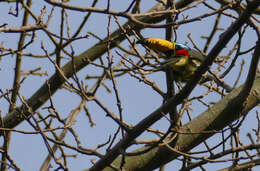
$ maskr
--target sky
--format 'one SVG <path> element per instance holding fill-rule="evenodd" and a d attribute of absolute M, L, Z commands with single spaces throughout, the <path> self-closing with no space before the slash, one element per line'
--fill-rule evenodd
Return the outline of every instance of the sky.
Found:
<path fill-rule="evenodd" d="M 119 92 L 122 103 L 124 118 L 127 123 L 134 125 L 143 119 L 162 104 L 162 98 L 150 87 L 127 75 L 116 79 Z M 106 142 L 109 135 L 113 135 L 117 128 L 112 120 L 106 116 L 106 114 L 92 102 L 88 102 L 87 106 L 97 126 L 91 127 L 84 112 L 80 112 L 73 127 L 77 132 L 81 140 L 83 146 L 87 148 L 95 148 L 97 144 L 101 144 Z M 38 170 L 47 154 L 47 150 L 40 135 L 26 135 L 18 133 L 13 133 L 10 151 L 10 155 L 18 165 L 24 170 Z M 49 76 L 31 76 L 26 78 L 21 88 L 20 94 L 26 98 L 28 98 L 55 72 L 55 68 L 48 58 L 43 58 L 39 59 L 24 56 L 23 59 L 22 69 L 27 71 L 40 67 L 42 72 L 47 72 Z M 213 26 L 216 15 L 202 20 L 180 26 L 177 31 L 177 42 L 182 43 L 186 43 L 191 47 L 193 47 L 187 36 L 189 33 L 199 48 L 203 49 L 205 42 L 200 36 L 208 36 Z M 58 90 L 52 98 L 59 113 L 65 118 L 80 102 L 80 98 L 72 93 L 64 90 Z M 0 60 L 0 78 L 2 79 L 0 89 L 4 91 L 12 87 L 15 64 L 15 55 L 4 56 Z M 107 29 L 108 17 L 100 14 L 93 14 L 84 28 L 81 35 L 85 35 L 89 32 L 93 33 L 101 38 L 107 37 Z M 0 15 L 4 16 L 0 21 L 0 26 L 4 23 L 8 23 L 8 27 L 16 27 L 21 25 L 22 11 L 17 18 L 8 14 L 10 7 L 15 7 L 14 3 L 6 3 L 0 2 Z M 70 158 L 67 166 L 73 170 L 81 170 L 91 167 L 90 159 L 96 159 L 92 156 L 88 157 L 71 150 L 66 150 L 67 154 L 77 155 L 77 158 Z M 40 47 L 42 41 L 49 52 L 54 50 L 52 44 L 43 31 L 38 31 L 35 43 L 24 51 L 26 53 L 45 54 Z M 250 144 L 249 140 L 246 137 L 247 131 L 253 134 L 252 129 L 257 125 L 255 112 L 259 107 L 251 111 L 245 122 L 247 124 L 242 126 L 240 132 L 243 143 Z M 115 113 L 118 113 L 115 95 L 107 92 L 105 88 L 101 88 L 96 95 L 99 99 Z M 76 55 L 80 54 L 99 41 L 91 36 L 88 38 L 76 41 L 72 44 Z M 9 48 L 17 49 L 17 42 L 19 37 L 17 33 L 0 33 L 0 43 Z M 88 66 L 77 73 L 78 77 L 82 79 L 90 88 L 95 82 L 83 79 L 88 75 L 94 76 L 100 75 L 102 71 L 94 66 Z M 85 14 L 78 12 L 66 11 L 69 15 L 70 32 L 73 34 L 81 21 Z M 163 28 L 149 28 L 141 31 L 142 37 L 154 37 L 165 38 L 165 31 Z M 191 18 L 201 15 L 209 11 L 205 6 L 201 5 L 199 7 L 193 8 L 179 16 L 179 21 L 185 15 Z M 56 7 L 54 11 L 53 17 L 48 28 L 55 33 L 58 33 L 60 18 L 60 8 Z M 165 74 L 161 71 L 148 76 L 148 78 L 154 81 L 165 91 L 166 87 Z M 242 49 L 247 49 L 253 46 L 256 40 L 254 32 L 251 29 L 243 39 Z M 124 11 L 131 2 L 130 0 L 121 1 L 111 0 L 110 8 L 114 10 Z M 48 15 L 51 10 L 50 6 L 42 1 L 35 1 L 32 8 L 38 17 L 42 8 L 46 6 Z M 191 107 L 192 109 L 191 114 L 193 118 L 207 109 L 206 107 L 195 101 Z M 238 75 L 239 67 L 235 67 L 225 79 L 232 86 Z M 167 130 L 168 126 L 168 120 L 162 119 L 153 126 L 154 129 Z M 141 7 L 141 12 L 145 12 L 154 5 L 157 1 L 143 1 Z M 8 110 L 8 103 L 4 100 L 0 98 L 0 107 L 1 115 L 4 116 Z M 225 29 L 231 24 L 232 20 L 226 17 L 222 17 L 219 27 Z M 181 162 L 175 161 L 168 163 L 165 170 L 170 170 L 181 167 Z M 246 61 L 245 68 L 249 67 L 251 56 L 247 54 L 237 61 L 236 66 L 240 66 L 242 62 L 242 58 Z M 198 96 L 207 90 L 203 87 L 197 86 L 190 96 Z M 212 146 L 221 140 L 221 135 L 216 135 L 206 141 Z M 205 102 L 217 102 L 222 97 L 212 94 L 205 99 Z M 27 122 L 24 122 L 15 128 L 29 131 L 33 130 Z M 221 53 L 221 55 L 226 55 L 236 40 L 237 36 L 232 40 Z M 84 6 L 88 6 L 92 3 L 81 0 L 77 0 L 69 4 Z M 44 107 L 49 107 L 50 103 L 48 100 L 39 110 L 43 114 L 47 115 L 48 111 Z M 112 49 L 111 53 L 114 58 L 115 62 L 119 61 L 116 50 L 123 54 L 119 49 Z M 96 4 L 98 8 L 106 8 L 106 1 L 100 1 Z M 65 140 L 75 146 L 74 138 L 70 134 Z M 210 49 L 211 49 L 218 39 L 222 31 L 218 31 L 216 36 L 213 40 Z M 209 170 L 214 170 L 219 169 L 219 166 L 211 164 L 205 167 Z M 112 20 L 111 27 L 111 32 L 118 28 L 114 20 Z M 247 72 L 243 72 L 239 85 L 245 81 Z M 191 151 L 201 150 L 205 149 L 205 145 L 200 145 Z M 140 138 L 155 138 L 150 134 L 146 133 Z M 112 82 L 106 79 L 105 84 L 112 89 Z M 143 46 L 137 46 L 139 51 L 145 54 Z M 129 47 L 129 43 L 125 41 L 121 45 L 126 48 Z M 62 60 L 62 64 L 66 63 L 71 59 L 68 57 Z M 121 25 L 125 23 L 126 19 L 120 18 Z M 70 46 L 65 49 L 71 52 Z M 106 62 L 106 54 L 102 56 Z M 17 107 L 22 103 L 18 100 Z M 187 117 L 182 121 L 187 123 Z M 210 4 L 219 6 L 211 1 Z M 29 22 L 34 23 L 31 17 Z M 54 169 L 57 166 L 52 162 Z M 217 68 L 215 64 L 211 69 Z M 229 165 L 223 164 L 223 168 Z M 27 42 L 31 39 L 27 38 Z M 131 37 L 132 40 L 136 38 Z"/>

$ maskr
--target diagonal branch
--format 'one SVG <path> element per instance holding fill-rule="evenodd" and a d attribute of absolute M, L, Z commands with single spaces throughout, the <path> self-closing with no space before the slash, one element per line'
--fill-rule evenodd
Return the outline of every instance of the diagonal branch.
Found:
<path fill-rule="evenodd" d="M 107 50 L 107 37 L 104 40 L 96 44 L 78 56 L 74 57 L 73 62 L 71 61 L 66 64 L 60 69 L 63 71 L 63 75 L 68 78 L 72 77 L 73 73 L 77 72 L 88 65 L 89 61 L 93 61 L 101 57 Z M 10 112 L 4 117 L 3 124 L 1 127 L 9 128 L 13 128 L 26 119 L 24 116 L 28 117 L 30 114 L 24 106 L 21 106 Z M 49 89 L 47 84 L 43 84 L 27 101 L 27 103 L 34 112 L 49 99 L 49 92 L 48 94 Z M 65 80 L 59 73 L 54 73 L 48 81 L 50 85 L 50 95 L 52 95 L 61 87 Z M 110 44 L 111 49 L 117 46 L 118 42 L 119 43 L 126 39 L 122 35 L 122 31 L 123 30 L 119 29 L 115 31 L 110 35 L 111 41 L 111 46 Z M 148 23 L 156 23 L 161 21 L 165 18 L 161 16 L 156 16 L 151 18 L 141 17 L 137 19 L 141 21 Z M 132 29 L 137 31 L 143 29 L 143 27 L 138 26 L 128 21 L 123 27 L 127 30 L 129 30 L 129 35 L 133 34 L 131 31 Z M 177 9 L 181 8 L 193 2 L 192 0 L 185 0 L 175 4 Z M 160 3 L 156 4 L 149 12 L 160 11 L 164 10 L 164 6 Z M 0 130 L 0 135 L 4 134 Z"/>
<path fill-rule="evenodd" d="M 153 112 L 147 117 L 141 121 L 120 141 L 102 158 L 98 161 L 97 161 L 93 167 L 88 170 L 92 171 L 98 171 L 103 169 L 108 166 L 120 155 L 121 151 L 129 147 L 132 141 L 140 135 L 148 128 L 170 111 L 174 107 L 181 103 L 191 92 L 201 78 L 202 74 L 206 72 L 208 68 L 213 62 L 216 57 L 220 52 L 237 32 L 249 19 L 254 10 L 260 5 L 260 3 L 258 0 L 254 0 L 249 3 L 246 9 L 237 21 L 232 24 L 226 32 L 224 32 L 216 44 L 213 48 L 209 53 L 205 61 L 198 69 L 195 74 L 194 78 L 188 82 L 181 92 L 175 96 L 171 98 L 163 105 L 157 109 Z M 241 100 L 243 103 L 243 99 L 238 100 L 240 98 L 238 95 L 238 98 L 234 99 L 234 104 L 230 105 L 231 108 L 232 106 L 235 114 L 237 109 L 240 115 L 240 108 L 235 105 L 241 105 Z M 179 144 L 185 147 L 180 147 L 181 151 L 185 151 L 186 148 L 191 149 L 189 148 L 194 147 L 200 143 L 199 138 L 197 141 L 193 141 L 188 147 L 186 144 Z M 162 158 L 154 157 L 158 160 L 162 160 L 164 159 L 169 161 L 170 157 L 166 155 L 160 157 Z M 151 161 L 148 166 L 150 169 L 154 165 L 156 160 L 148 160 Z M 221 122 L 224 123 L 230 123 L 231 119 L 227 119 Z M 233 116 L 232 121 L 238 117 Z M 166 148 L 162 150 L 167 150 L 167 148 Z M 142 170 L 147 170 L 146 168 Z M 167 159 L 164 157 L 167 156 Z M 207 118 L 205 121 L 207 122 Z"/>
<path fill-rule="evenodd" d="M 191 121 L 183 126 L 179 130 L 175 131 L 179 134 L 177 142 L 173 142 L 162 146 L 157 147 L 153 149 L 148 152 L 134 157 L 130 156 L 125 158 L 125 162 L 124 169 L 127 170 L 137 171 L 146 170 L 152 170 L 175 159 L 182 154 L 189 151 L 193 148 L 213 135 L 217 132 L 225 127 L 240 117 L 245 115 L 253 108 L 260 103 L 260 77 L 259 75 L 255 80 L 250 93 L 247 97 L 246 103 L 242 105 L 241 94 L 245 88 L 247 83 L 234 90 L 213 106 Z M 121 160 L 121 157 L 118 157 L 112 164 L 117 167 Z M 134 151 L 133 153 L 136 153 L 140 151 L 145 151 L 148 147 L 143 147 Z M 113 169 L 107 167 L 104 169 L 100 169 L 106 171 L 113 171 Z M 130 139 L 129 134 L 121 141 L 121 145 L 126 138 Z M 243 106 L 242 111 L 239 106 Z M 149 122 L 149 118 L 146 118 L 147 122 Z M 119 145 L 116 145 L 120 150 Z M 174 146 L 170 148 L 168 147 L 174 145 Z"/>

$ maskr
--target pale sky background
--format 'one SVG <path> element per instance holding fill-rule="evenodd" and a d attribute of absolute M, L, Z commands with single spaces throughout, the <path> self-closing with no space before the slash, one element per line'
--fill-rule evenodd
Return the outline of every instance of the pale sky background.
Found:
<path fill-rule="evenodd" d="M 125 121 L 131 124 L 136 124 L 157 108 L 162 104 L 162 98 L 149 87 L 133 78 L 127 75 L 116 79 L 119 90 L 123 108 L 123 112 Z M 91 128 L 85 113 L 81 112 L 77 118 L 77 122 L 73 127 L 77 130 L 83 146 L 87 148 L 93 148 L 98 144 L 106 142 L 109 135 L 113 135 L 116 129 L 115 124 L 109 117 L 92 102 L 88 102 L 87 105 L 92 116 L 97 125 Z M 26 135 L 18 133 L 13 133 L 10 151 L 10 155 L 21 169 L 26 170 L 38 170 L 47 154 L 47 150 L 40 135 Z M 29 70 L 41 67 L 43 72 L 48 71 L 48 77 L 29 76 L 25 81 L 21 88 L 20 94 L 28 98 L 54 73 L 55 68 L 47 58 L 38 59 L 27 57 L 23 57 L 23 62 L 22 69 Z M 191 33 L 192 38 L 199 47 L 203 49 L 206 41 L 200 37 L 209 35 L 216 17 L 214 16 L 192 23 L 181 25 L 177 31 L 177 41 L 181 43 L 187 42 L 190 47 L 192 47 L 191 42 L 187 39 L 187 34 Z M 80 103 L 80 98 L 63 90 L 59 90 L 53 97 L 53 101 L 61 116 L 65 117 Z M 1 84 L 0 88 L 4 91 L 12 87 L 15 62 L 15 55 L 13 56 L 4 56 L 0 61 L 0 72 Z M 81 35 L 91 32 L 103 38 L 108 34 L 106 29 L 108 21 L 107 15 L 96 14 L 92 14 Z M 16 4 L 0 3 L 0 26 L 4 23 L 9 23 L 8 27 L 16 27 L 21 25 L 21 12 L 18 18 L 7 14 L 10 7 L 15 7 Z M 68 167 L 72 170 L 81 170 L 91 167 L 90 159 L 94 159 L 94 157 L 90 157 L 67 150 L 67 154 L 77 154 L 77 158 L 70 158 L 68 161 Z M 245 137 L 247 132 L 254 134 L 252 130 L 257 125 L 255 112 L 259 107 L 252 110 L 241 128 L 240 132 L 243 143 L 250 144 L 249 140 Z M 23 52 L 40 54 L 44 54 L 40 47 L 40 41 L 44 41 L 45 46 L 51 53 L 53 49 L 52 43 L 46 39 L 45 33 L 39 31 L 35 43 Z M 98 93 L 98 96 L 106 106 L 108 106 L 113 112 L 118 113 L 117 109 L 115 96 L 107 93 L 105 89 L 101 88 Z M 73 45 L 76 56 L 97 43 L 96 39 L 91 36 L 87 39 L 80 40 L 74 42 Z M 17 49 L 18 34 L 14 33 L 10 34 L 4 33 L 0 33 L 0 42 L 6 47 Z M 84 13 L 67 11 L 69 14 L 69 19 L 72 35 L 84 16 Z M 152 29 L 150 28 L 140 31 L 144 37 L 156 37 L 165 38 L 165 29 Z M 254 45 L 256 40 L 254 31 L 249 32 L 243 39 L 242 50 L 248 49 Z M 159 72 L 148 76 L 166 91 L 165 73 Z M 48 28 L 56 33 L 59 27 L 60 17 L 60 8 L 56 8 L 53 18 Z M 124 11 L 131 2 L 130 0 L 119 1 L 117 0 L 111 0 L 111 9 L 116 10 Z M 197 8 L 194 8 L 184 13 L 190 18 L 201 15 L 209 11 L 205 6 L 201 5 Z M 83 79 L 87 75 L 96 75 L 101 73 L 101 70 L 97 71 L 96 67 L 88 66 L 79 72 L 78 76 Z M 42 1 L 34 1 L 32 9 L 38 15 L 45 4 L 46 6 L 48 15 L 51 9 L 49 5 Z M 193 111 L 191 114 L 193 118 L 202 112 L 207 108 L 194 102 L 192 106 Z M 164 130 L 168 128 L 168 121 L 162 119 L 153 126 L 153 128 Z M 232 85 L 238 74 L 238 66 L 228 76 L 225 80 Z M 0 98 L 0 105 L 1 115 L 4 116 L 8 110 L 9 104 L 4 100 Z M 156 2 L 144 0 L 141 6 L 142 13 L 151 8 Z M 174 161 L 166 165 L 166 171 L 181 167 L 182 162 Z M 225 164 L 217 165 L 211 164 L 206 166 L 206 170 L 214 170 L 230 166 Z M 221 135 L 211 137 L 207 142 L 212 146 L 221 141 Z M 220 24 L 220 28 L 227 28 L 231 23 L 231 19 L 223 17 Z M 28 131 L 33 130 L 27 122 L 24 122 L 15 128 Z M 226 55 L 232 46 L 233 42 L 237 37 L 236 35 L 222 52 L 221 55 Z M 199 86 L 194 90 L 191 96 L 202 94 L 206 89 Z M 83 0 L 76 0 L 70 4 L 85 6 L 90 4 Z M 221 97 L 213 95 L 204 100 L 209 101 L 217 102 Z M 248 54 L 242 57 L 246 60 L 245 68 L 249 67 L 251 56 Z M 49 101 L 38 110 L 43 114 L 48 114 L 47 110 L 41 108 L 49 106 Z M 106 8 L 106 0 L 98 2 L 97 8 Z M 112 20 L 111 32 L 118 28 L 114 20 Z M 116 48 L 111 50 L 116 62 L 119 56 L 115 53 Z M 66 140 L 74 145 L 76 144 L 70 135 Z M 206 149 L 204 145 L 201 145 L 191 151 Z M 244 72 L 239 85 L 244 82 L 247 72 Z M 138 44 L 138 49 L 144 54 L 144 48 Z M 110 81 L 106 79 L 106 83 L 112 90 L 112 85 Z M 90 88 L 93 82 L 88 81 L 84 81 Z M 151 138 L 151 135 L 145 134 L 141 138 Z M 236 66 L 241 65 L 241 58 L 237 61 Z M 126 48 L 129 44 L 126 41 L 122 43 Z M 216 36 L 211 45 L 211 48 L 217 40 Z M 125 23 L 126 19 L 120 19 L 122 25 Z M 106 60 L 106 55 L 102 55 L 105 62 Z M 178 20 L 182 20 L 182 15 L 180 15 Z M 64 65 L 68 60 L 63 60 Z M 217 4 L 210 1 L 212 5 Z M 223 32 L 219 31 L 218 36 Z M 69 47 L 65 48 L 70 51 Z M 193 170 L 201 170 L 197 168 Z"/>

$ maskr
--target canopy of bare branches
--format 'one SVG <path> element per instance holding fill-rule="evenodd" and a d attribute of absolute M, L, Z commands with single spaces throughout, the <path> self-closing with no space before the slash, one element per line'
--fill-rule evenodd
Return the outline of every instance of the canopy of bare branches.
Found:
<path fill-rule="evenodd" d="M 87 170 L 91 171 L 110 170 L 138 171 L 159 169 L 164 170 L 230 170 L 257 169 L 260 164 L 260 118 L 259 114 L 260 90 L 260 77 L 258 66 L 260 55 L 260 0 L 217 0 L 213 1 L 201 0 L 196 1 L 188 0 L 131 0 L 127 1 L 109 0 L 76 1 L 64 0 L 0 0 L 0 79 L 0 119 L 1 153 L 0 171 L 11 170 Z M 167 62 L 184 59 L 180 54 L 163 53 L 144 44 L 137 43 L 149 37 L 161 38 L 173 42 L 182 43 L 182 47 L 190 47 L 194 53 L 204 58 L 185 82 L 178 81 L 176 74 Z M 186 74 L 188 64 L 177 71 Z M 190 60 L 194 60 L 189 53 Z"/>

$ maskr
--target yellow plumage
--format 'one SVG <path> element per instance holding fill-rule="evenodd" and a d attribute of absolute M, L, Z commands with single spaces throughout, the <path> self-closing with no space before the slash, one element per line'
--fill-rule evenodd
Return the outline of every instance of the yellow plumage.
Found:
<path fill-rule="evenodd" d="M 165 52 L 163 53 L 167 52 L 172 51 L 175 49 L 175 43 L 173 43 L 169 41 L 163 39 L 157 38 L 146 38 L 148 39 L 144 39 L 137 42 L 138 43 L 139 43 L 143 44 L 147 46 L 153 50 L 154 50 L 161 52 Z"/>

